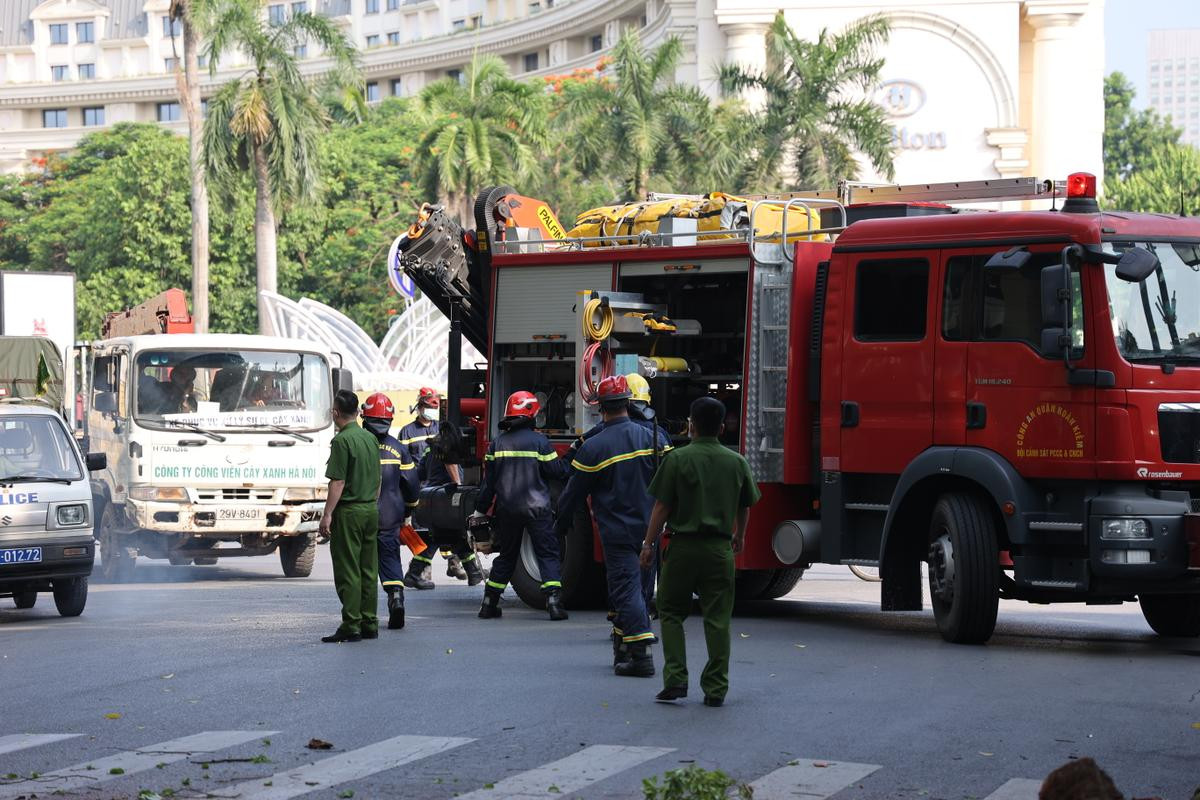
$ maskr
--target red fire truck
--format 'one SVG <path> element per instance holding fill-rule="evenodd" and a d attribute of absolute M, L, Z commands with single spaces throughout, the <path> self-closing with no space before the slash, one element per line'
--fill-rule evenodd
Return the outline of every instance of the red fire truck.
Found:
<path fill-rule="evenodd" d="M 744 599 L 780 597 L 792 589 L 810 564 L 878 566 L 883 610 L 921 610 L 925 581 L 939 630 L 949 642 L 984 642 L 994 630 L 999 599 L 1107 604 L 1138 600 L 1150 627 L 1163 636 L 1200 636 L 1200 219 L 1099 211 L 1093 176 L 1078 174 L 1061 183 L 1027 178 L 909 187 L 844 185 L 835 191 L 752 199 L 717 232 L 679 223 L 648 232 L 565 239 L 557 222 L 524 228 L 513 221 L 544 207 L 504 186 L 483 192 L 476 205 L 476 231 L 465 231 L 434 206 L 394 246 L 389 268 L 406 274 L 452 317 L 453 327 L 489 356 L 486 371 L 451 380 L 451 414 L 469 393 L 485 399 L 475 425 L 480 447 L 493 434 L 505 396 L 519 388 L 542 393 L 542 429 L 563 446 L 597 419 L 586 393 L 602 373 L 640 371 L 650 379 L 656 416 L 685 444 L 683 424 L 689 402 L 701 393 L 719 397 L 730 411 L 723 442 L 745 454 L 762 490 L 738 564 L 738 593 Z M 603 598 L 601 558 L 590 520 L 583 516 L 563 542 L 565 594 L 576 607 Z M 1051 200 L 1057 210 L 993 212 L 954 207 L 957 202 Z M 537 563 L 527 556 L 513 585 L 526 602 L 539 603 Z M 764 208 L 783 209 L 784 222 L 771 233 L 754 222 Z M 788 236 L 787 213 L 820 223 Z"/>

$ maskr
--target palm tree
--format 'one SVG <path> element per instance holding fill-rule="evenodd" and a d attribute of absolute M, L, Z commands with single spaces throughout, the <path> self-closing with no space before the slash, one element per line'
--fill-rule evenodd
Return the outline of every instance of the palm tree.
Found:
<path fill-rule="evenodd" d="M 246 73 L 222 86 L 209 100 L 204 130 L 205 161 L 214 185 L 228 195 L 237 190 L 246 171 L 252 174 L 256 192 L 255 221 L 259 330 L 264 331 L 268 320 L 262 292 L 275 292 L 277 287 L 277 216 L 289 202 L 301 203 L 316 198 L 318 183 L 317 152 L 321 133 L 328 128 L 331 119 L 320 98 L 320 88 L 300 71 L 296 49 L 310 41 L 319 45 L 332 64 L 324 82 L 344 87 L 362 88 L 356 50 L 341 30 L 326 18 L 299 12 L 279 24 L 268 24 L 263 16 L 261 0 L 219 0 L 208 35 L 207 53 L 212 73 L 227 54 L 247 59 Z"/>
<path fill-rule="evenodd" d="M 760 72 L 726 64 L 721 71 L 722 86 L 728 93 L 756 89 L 765 94 L 765 106 L 758 117 L 759 145 L 747 182 L 766 189 L 830 187 L 840 178 L 857 178 L 856 151 L 865 156 L 878 171 L 890 180 L 894 174 L 892 131 L 884 110 L 868 96 L 878 83 L 884 61 L 875 55 L 876 48 L 887 41 L 890 26 L 885 18 L 876 15 L 856 21 L 836 35 L 823 29 L 814 42 L 798 37 L 779 12 L 766 34 L 766 68 Z"/>
<path fill-rule="evenodd" d="M 209 200 L 204 161 L 203 138 L 203 121 L 199 83 L 199 44 L 206 23 L 210 21 L 213 9 L 213 0 L 171 0 L 169 15 L 173 22 L 181 21 L 183 30 L 183 69 L 176 74 L 180 100 L 188 122 L 190 151 L 192 238 L 192 313 L 195 330 L 199 333 L 207 332 L 209 317 L 208 290 L 209 246 Z"/>
<path fill-rule="evenodd" d="M 425 87 L 417 98 L 416 114 L 421 133 L 414 156 L 417 172 L 427 192 L 440 198 L 445 207 L 465 224 L 471 222 L 472 199 L 475 192 L 489 184 L 529 182 L 535 179 L 546 140 L 546 100 L 541 87 L 533 83 L 513 80 L 501 58 L 489 55 L 476 58 L 467 68 L 462 81 L 448 77 Z"/>

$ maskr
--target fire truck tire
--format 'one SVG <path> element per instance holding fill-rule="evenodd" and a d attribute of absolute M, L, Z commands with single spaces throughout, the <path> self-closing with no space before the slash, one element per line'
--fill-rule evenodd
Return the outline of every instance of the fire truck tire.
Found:
<path fill-rule="evenodd" d="M 88 578 L 83 576 L 53 581 L 53 593 L 55 605 L 60 615 L 64 617 L 72 617 L 79 616 L 85 608 L 88 592 Z"/>
<path fill-rule="evenodd" d="M 124 537 L 120 532 L 120 512 L 113 503 L 106 503 L 101 519 L 99 534 L 101 559 L 100 574 L 107 582 L 124 582 L 130 579 L 136 563 L 137 550 L 124 544 Z"/>
<path fill-rule="evenodd" d="M 303 534 L 298 536 L 281 538 L 279 546 L 280 560 L 285 576 L 291 578 L 301 578 L 310 576 L 313 568 L 316 552 L 316 541 L 312 534 Z"/>
<path fill-rule="evenodd" d="M 783 597 L 792 591 L 801 579 L 806 569 L 805 567 L 775 569 L 773 572 L 773 576 L 761 596 L 762 599 L 771 600 Z"/>
<path fill-rule="evenodd" d="M 592 525 L 588 513 L 580 511 L 575 517 L 574 524 L 565 537 L 559 539 L 563 602 L 569 609 L 583 609 L 598 608 L 604 605 L 607 597 L 603 567 L 595 561 L 593 554 Z M 524 535 L 520 553 L 511 583 L 514 590 L 523 602 L 536 609 L 545 609 L 545 596 L 541 590 L 541 578 L 530 538 Z"/>
<path fill-rule="evenodd" d="M 214 556 L 203 556 L 201 557 L 197 557 L 192 560 L 194 565 L 199 566 L 209 566 L 214 565 L 218 562 L 218 558 Z"/>
<path fill-rule="evenodd" d="M 1200 637 L 1200 595 L 1139 595 L 1139 602 L 1146 621 L 1158 635 L 1166 637 Z"/>
<path fill-rule="evenodd" d="M 37 590 L 24 590 L 13 593 L 13 599 L 16 609 L 28 609 L 33 608 L 37 600 Z"/>
<path fill-rule="evenodd" d="M 775 570 L 738 570 L 735 577 L 735 604 L 743 604 L 765 599 L 768 589 L 772 583 L 775 576 Z"/>
<path fill-rule="evenodd" d="M 966 644 L 985 643 L 994 631 L 997 617 L 999 594 L 999 554 L 995 519 L 982 500 L 971 493 L 944 494 L 934 507 L 930 529 L 929 580 L 930 598 L 939 632 L 946 641 Z"/>

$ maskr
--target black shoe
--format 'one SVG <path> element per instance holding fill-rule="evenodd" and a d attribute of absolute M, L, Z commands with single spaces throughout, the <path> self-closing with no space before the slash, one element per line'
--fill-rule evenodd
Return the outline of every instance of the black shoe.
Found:
<path fill-rule="evenodd" d="M 659 612 L 657 606 L 656 600 L 653 599 L 648 602 L 647 608 L 650 619 L 655 620 L 659 619 Z"/>
<path fill-rule="evenodd" d="M 325 643 L 359 642 L 362 638 L 361 634 L 357 633 L 345 633 L 339 630 L 333 634 L 328 636 L 322 637 L 321 641 Z"/>
<path fill-rule="evenodd" d="M 379 639 L 379 632 L 378 628 L 363 628 L 361 635 L 361 639 L 366 640 Z"/>
<path fill-rule="evenodd" d="M 657 694 L 655 698 L 656 702 L 665 703 L 674 701 L 686 698 L 688 691 L 687 686 L 670 686 L 665 688 Z"/>
<path fill-rule="evenodd" d="M 723 698 L 719 697 L 711 696 L 706 695 L 703 700 L 703 705 L 711 707 L 719 707 L 723 705 Z"/>
<path fill-rule="evenodd" d="M 461 580 L 468 580 L 468 574 L 461 561 L 457 556 L 452 555 L 447 558 L 447 576 Z"/>
<path fill-rule="evenodd" d="M 630 677 L 652 677 L 655 673 L 655 669 L 653 659 L 645 642 L 635 642 L 627 645 L 626 658 L 614 667 L 614 673 L 619 676 Z"/>
<path fill-rule="evenodd" d="M 387 605 L 389 612 L 387 627 L 391 630 L 403 629 L 405 625 L 405 611 L 403 589 L 388 591 L 388 601 Z"/>
<path fill-rule="evenodd" d="M 475 586 L 481 583 L 485 580 L 485 575 L 477 557 L 473 556 L 463 563 L 463 567 L 465 571 L 467 581 L 469 586 Z"/>
<path fill-rule="evenodd" d="M 420 562 L 416 562 L 411 564 L 403 580 L 404 586 L 412 589 L 423 590 L 431 590 L 435 588 L 435 584 L 424 575 L 424 569 L 420 567 Z"/>
<path fill-rule="evenodd" d="M 621 636 L 615 633 L 609 634 L 612 641 L 613 659 L 613 666 L 614 668 L 623 661 L 627 660 L 626 650 Z"/>
<path fill-rule="evenodd" d="M 550 619 L 556 621 L 564 620 L 568 619 L 568 613 L 563 607 L 561 601 L 561 592 L 558 590 L 553 590 L 547 596 L 547 609 Z"/>
<path fill-rule="evenodd" d="M 485 593 L 484 598 L 478 616 L 482 619 L 487 619 L 498 618 L 502 616 L 502 610 L 499 605 L 500 597 L 500 592 L 489 588 Z"/>

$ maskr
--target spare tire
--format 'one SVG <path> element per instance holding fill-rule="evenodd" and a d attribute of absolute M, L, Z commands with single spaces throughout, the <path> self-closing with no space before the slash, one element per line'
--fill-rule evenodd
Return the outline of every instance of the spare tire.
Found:
<path fill-rule="evenodd" d="M 566 536 L 559 539 L 560 565 L 563 586 L 562 593 L 564 605 L 572 609 L 598 608 L 605 604 L 607 595 L 603 565 L 596 562 L 593 556 L 593 534 L 591 517 L 585 509 L 576 513 L 573 524 Z M 512 587 L 521 600 L 533 608 L 544 609 L 546 604 L 541 587 L 542 580 L 536 557 L 528 533 L 524 533 L 516 568 L 512 580 Z"/>

